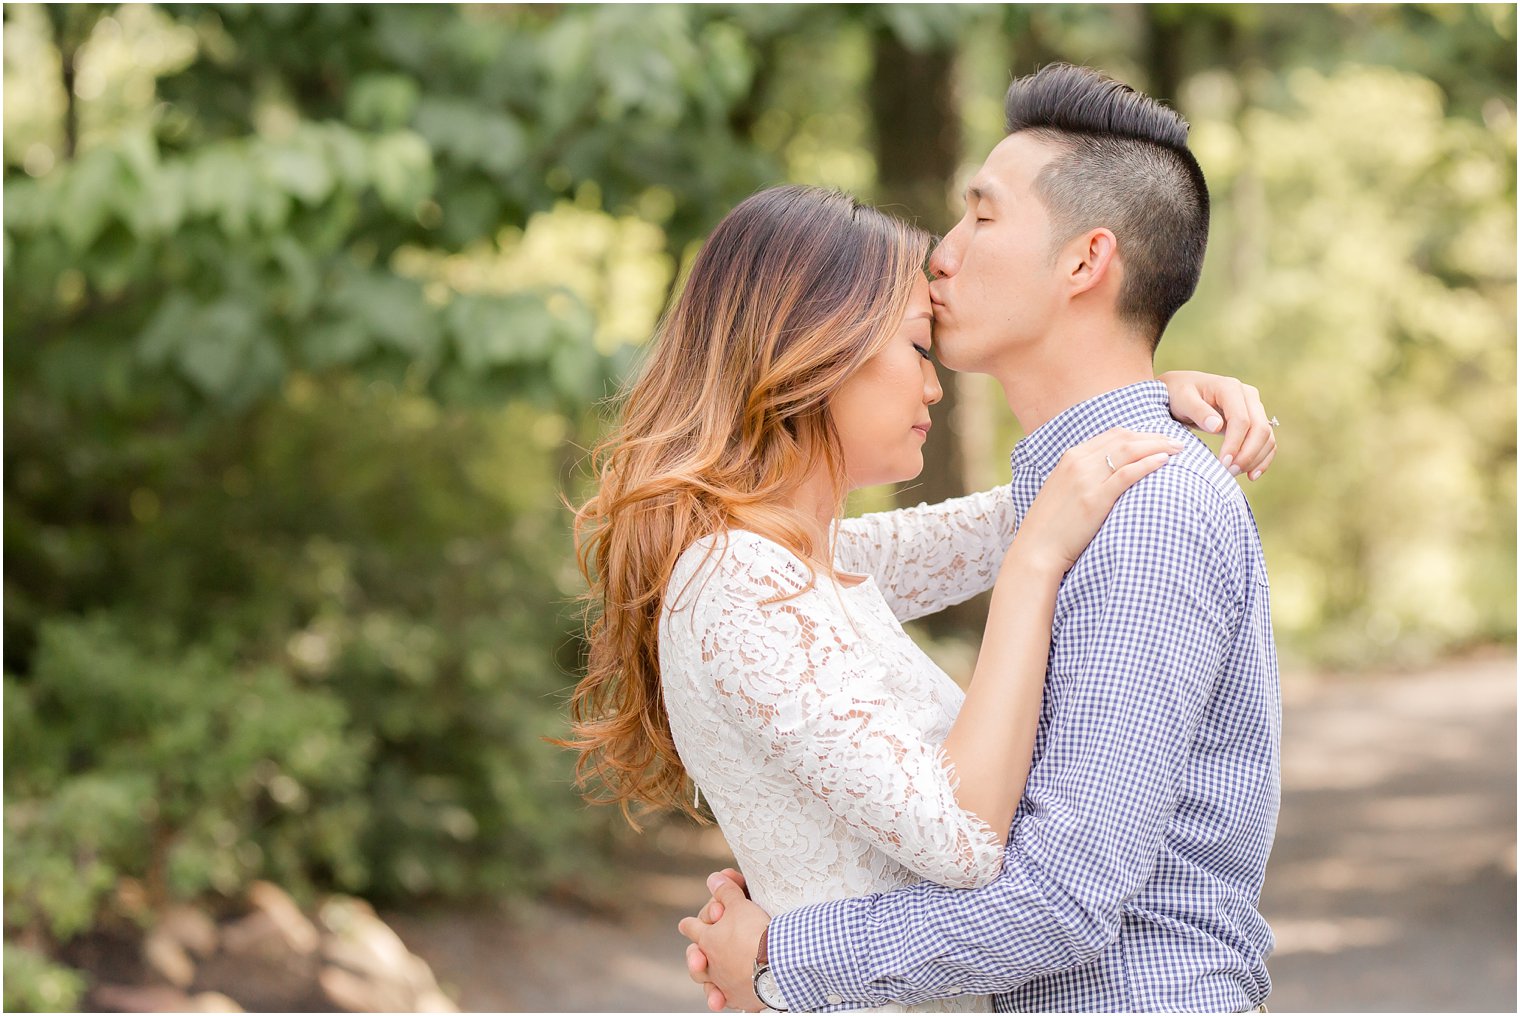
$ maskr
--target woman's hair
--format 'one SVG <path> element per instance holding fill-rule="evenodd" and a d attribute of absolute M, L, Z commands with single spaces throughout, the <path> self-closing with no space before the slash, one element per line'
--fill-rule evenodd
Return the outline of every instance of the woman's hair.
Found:
<path fill-rule="evenodd" d="M 831 395 L 897 331 L 929 250 L 929 236 L 843 194 L 812 187 L 782 186 L 757 193 L 734 208 L 715 229 L 695 259 L 682 291 L 664 318 L 636 380 L 624 391 L 621 424 L 592 454 L 599 489 L 575 513 L 576 560 L 586 581 L 587 671 L 571 698 L 572 738 L 557 743 L 578 750 L 577 781 L 595 803 L 617 803 L 636 827 L 628 807 L 635 802 L 697 815 L 664 709 L 658 660 L 658 626 L 668 580 L 681 553 L 699 538 L 733 527 L 760 533 L 803 557 L 833 561 L 832 548 L 815 547 L 815 525 L 785 503 L 820 464 L 832 475 L 838 505 L 849 491 L 842 452 L 828 409 Z"/>

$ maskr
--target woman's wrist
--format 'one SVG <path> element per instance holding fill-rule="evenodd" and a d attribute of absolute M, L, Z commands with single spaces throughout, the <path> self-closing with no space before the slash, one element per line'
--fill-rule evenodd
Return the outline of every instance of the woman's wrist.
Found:
<path fill-rule="evenodd" d="M 1059 555 L 1039 546 L 1036 542 L 1025 538 L 1021 534 L 1015 536 L 1003 560 L 999 576 L 1010 575 L 1022 586 L 1031 583 L 1038 583 L 1058 586 L 1071 564 Z"/>

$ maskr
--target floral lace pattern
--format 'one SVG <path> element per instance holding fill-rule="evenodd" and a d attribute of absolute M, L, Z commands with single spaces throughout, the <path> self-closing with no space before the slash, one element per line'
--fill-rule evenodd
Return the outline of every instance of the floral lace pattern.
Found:
<path fill-rule="evenodd" d="M 1005 486 L 950 501 L 845 520 L 837 532 L 836 568 L 866 576 L 850 586 L 819 575 L 814 589 L 774 603 L 806 587 L 809 568 L 788 550 L 756 533 L 736 529 L 697 540 L 680 557 L 668 583 L 659 644 L 664 699 L 681 759 L 713 811 L 757 902 L 773 913 L 811 903 L 888 890 L 925 878 L 953 887 L 982 886 L 997 876 L 1003 855 L 995 831 L 955 803 L 955 775 L 941 747 L 965 696 L 956 684 L 913 643 L 899 623 L 941 609 L 991 587 L 1016 525 L 1009 488 Z M 915 1009 L 986 1009 L 988 999 L 970 996 Z"/>

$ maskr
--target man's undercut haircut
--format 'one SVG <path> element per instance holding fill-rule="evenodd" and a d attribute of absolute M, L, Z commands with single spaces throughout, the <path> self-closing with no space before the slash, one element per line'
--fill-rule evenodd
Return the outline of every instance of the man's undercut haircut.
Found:
<path fill-rule="evenodd" d="M 1125 272 L 1116 312 L 1148 334 L 1153 351 L 1173 314 L 1195 291 L 1203 263 L 1209 225 L 1209 197 L 1202 171 L 1187 145 L 1189 125 L 1180 115 L 1157 101 L 1091 69 L 1057 63 L 1013 82 L 1004 100 L 1006 133 L 1027 132 L 1064 150 L 1040 173 L 1034 185 L 1050 216 L 1054 238 L 1052 253 L 1085 230 L 1104 226 L 1114 233 Z"/>

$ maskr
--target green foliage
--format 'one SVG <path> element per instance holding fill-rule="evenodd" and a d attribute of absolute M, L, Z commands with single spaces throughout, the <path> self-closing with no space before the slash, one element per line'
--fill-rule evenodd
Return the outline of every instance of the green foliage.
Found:
<path fill-rule="evenodd" d="M 1515 123 L 1512 110 L 1479 122 L 1446 116 L 1441 92 L 1424 78 L 1384 68 L 1345 67 L 1330 77 L 1305 69 L 1289 75 L 1284 102 L 1199 118 L 1196 142 L 1214 189 L 1218 226 L 1197 307 L 1186 310 L 1167 340 L 1169 364 L 1205 363 L 1223 353 L 1264 391 L 1285 425 L 1271 479 L 1252 489 L 1272 573 L 1276 621 L 1295 648 L 1317 658 L 1352 666 L 1389 654 L 1416 658 L 1473 641 L 1514 637 Z"/>
<path fill-rule="evenodd" d="M 300 887 L 312 871 L 330 870 L 341 884 L 361 882 L 365 866 L 356 844 L 365 814 L 348 804 L 361 785 L 369 753 L 367 738 L 352 731 L 344 704 L 329 690 L 302 688 L 274 666 L 244 667 L 205 645 L 182 653 L 144 650 L 112 618 L 97 616 L 80 621 L 55 621 L 44 624 L 28 682 L 7 682 L 6 920 L 21 926 L 39 925 L 64 940 L 88 926 L 100 900 L 122 875 L 140 874 L 158 902 L 214 890 L 231 893 L 261 871 Z M 10 708 L 26 721 L 11 723 Z"/>
<path fill-rule="evenodd" d="M 76 1012 L 85 987 L 84 979 L 76 972 L 52 961 L 35 951 L 7 942 L 4 946 L 4 1009 L 9 1012 Z"/>

